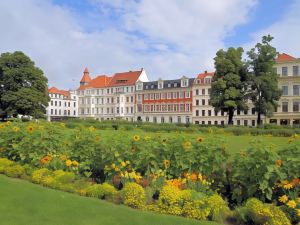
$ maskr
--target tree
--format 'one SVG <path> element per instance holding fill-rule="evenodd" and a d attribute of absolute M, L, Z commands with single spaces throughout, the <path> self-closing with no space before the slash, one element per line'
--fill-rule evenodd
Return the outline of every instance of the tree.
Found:
<path fill-rule="evenodd" d="M 17 51 L 13 53 L 5 53 L 1 54 L 0 59 L 0 107 L 1 111 L 7 114 L 16 116 L 18 114 L 29 115 L 37 117 L 42 116 L 45 112 L 45 107 L 47 107 L 49 99 L 47 89 L 47 79 L 44 75 L 42 70 L 36 67 L 33 61 L 27 56 L 23 52 Z"/>
<path fill-rule="evenodd" d="M 250 71 L 251 89 L 250 97 L 255 107 L 254 107 L 257 113 L 257 125 L 261 125 L 261 115 L 270 116 L 278 106 L 277 102 L 281 96 L 281 91 L 278 86 L 278 76 L 273 68 L 277 54 L 276 50 L 273 46 L 269 45 L 273 38 L 269 35 L 267 36 L 263 36 L 262 43 L 258 43 L 247 53 L 249 58 Z"/>
<path fill-rule="evenodd" d="M 238 110 L 247 109 L 246 101 L 246 97 L 243 90 L 246 90 L 247 84 L 247 70 L 246 63 L 242 61 L 242 56 L 243 52 L 244 52 L 242 48 L 229 48 L 226 52 L 222 49 L 217 52 L 215 59 L 214 57 L 216 71 L 212 82 L 210 96 L 211 101 L 211 105 L 214 107 L 216 111 L 222 110 L 228 113 L 228 124 L 233 124 L 233 119 L 234 111 L 238 109 Z"/>

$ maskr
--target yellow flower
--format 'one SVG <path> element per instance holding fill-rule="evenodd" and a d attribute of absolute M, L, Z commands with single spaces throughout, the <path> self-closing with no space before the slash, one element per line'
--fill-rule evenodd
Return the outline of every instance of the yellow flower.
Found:
<path fill-rule="evenodd" d="M 279 196 L 279 201 L 283 203 L 286 203 L 288 200 L 288 196 L 284 195 L 280 197 Z"/>
<path fill-rule="evenodd" d="M 284 184 L 283 187 L 284 189 L 288 190 L 292 188 L 293 188 L 293 184 L 291 183 L 287 183 L 289 184 Z"/>
<path fill-rule="evenodd" d="M 116 167 L 114 163 L 112 163 L 111 166 L 112 170 L 113 169 Z"/>
<path fill-rule="evenodd" d="M 149 136 L 145 136 L 144 140 L 145 139 L 147 141 L 148 141 L 152 138 Z"/>
<path fill-rule="evenodd" d="M 66 160 L 65 165 L 68 167 L 72 165 L 72 161 L 70 160 Z"/>
<path fill-rule="evenodd" d="M 63 161 L 67 160 L 67 156 L 65 155 L 61 155 L 60 158 L 61 161 Z"/>
<path fill-rule="evenodd" d="M 75 168 L 76 167 L 80 164 L 75 160 L 72 162 L 72 164 Z"/>
<path fill-rule="evenodd" d="M 300 198 L 299 196 L 296 200 L 299 204 L 300 202 Z"/>
<path fill-rule="evenodd" d="M 167 168 L 170 166 L 170 161 L 168 160 L 164 160 L 163 163 L 166 169 Z"/>
<path fill-rule="evenodd" d="M 34 129 L 32 125 L 30 125 L 27 127 L 27 131 L 30 133 L 31 133 L 35 130 Z"/>
<path fill-rule="evenodd" d="M 6 124 L 9 125 L 12 123 L 9 121 L 7 121 Z"/>
<path fill-rule="evenodd" d="M 136 135 L 134 135 L 133 138 L 134 141 L 139 141 L 140 140 L 140 136 Z"/>
<path fill-rule="evenodd" d="M 297 216 L 300 217 L 300 209 L 295 210 L 297 211 Z"/>
<path fill-rule="evenodd" d="M 15 126 L 11 129 L 15 132 L 17 132 L 21 129 L 19 127 L 15 127 Z"/>
<path fill-rule="evenodd" d="M 60 123 L 60 126 L 63 128 L 65 128 L 65 124 L 64 123 Z"/>
<path fill-rule="evenodd" d="M 282 160 L 276 160 L 275 163 L 276 166 L 279 167 L 282 165 Z"/>
<path fill-rule="evenodd" d="M 119 167 L 115 167 L 115 171 L 117 172 L 121 170 L 120 169 Z"/>
<path fill-rule="evenodd" d="M 291 201 L 288 201 L 286 205 L 290 208 L 295 208 L 297 204 L 296 203 L 294 200 L 289 200 Z"/>
<path fill-rule="evenodd" d="M 293 139 L 290 138 L 288 141 L 289 144 L 292 143 Z"/>
<path fill-rule="evenodd" d="M 5 125 L 4 124 L 0 124 L 0 129 L 6 128 L 5 127 Z"/>
<path fill-rule="evenodd" d="M 188 141 L 184 143 L 184 149 L 187 150 L 191 147 L 192 143 L 191 145 L 191 142 Z"/>
<path fill-rule="evenodd" d="M 88 128 L 90 132 L 94 132 L 96 129 L 92 126 L 91 126 Z"/>
<path fill-rule="evenodd" d="M 122 168 L 123 167 L 127 166 L 126 165 L 126 164 L 123 160 L 121 163 Z"/>
<path fill-rule="evenodd" d="M 130 164 L 130 161 L 126 160 L 128 161 L 124 162 L 128 165 Z"/>
<path fill-rule="evenodd" d="M 198 137 L 197 140 L 197 142 L 201 142 L 200 143 L 204 141 L 205 140 L 201 137 Z"/>

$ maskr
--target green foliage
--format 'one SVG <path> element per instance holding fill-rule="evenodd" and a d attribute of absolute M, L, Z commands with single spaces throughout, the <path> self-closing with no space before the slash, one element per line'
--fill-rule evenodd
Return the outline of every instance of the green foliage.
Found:
<path fill-rule="evenodd" d="M 272 115 L 273 111 L 277 108 L 277 102 L 281 95 L 281 91 L 278 86 L 278 75 L 274 71 L 273 67 L 275 63 L 275 59 L 277 55 L 276 49 L 272 46 L 270 44 L 273 38 L 269 35 L 267 36 L 263 36 L 262 43 L 257 43 L 255 47 L 251 49 L 248 53 L 248 57 L 250 58 L 249 63 L 252 71 L 250 75 L 250 82 L 252 90 L 250 94 L 250 97 L 255 106 L 255 109 L 258 115 L 257 122 L 261 125 L 261 114 L 268 116 Z"/>
<path fill-rule="evenodd" d="M 7 176 L 16 178 L 20 178 L 25 172 L 25 169 L 20 165 L 11 165 L 11 166 L 4 168 L 4 172 Z"/>
<path fill-rule="evenodd" d="M 62 170 L 57 170 L 53 172 L 53 176 L 56 181 L 60 183 L 65 184 L 72 183 L 75 179 L 75 174 L 72 172 L 66 172 Z"/>
<path fill-rule="evenodd" d="M 238 219 L 239 219 L 241 223 L 254 224 L 261 225 L 259 224 L 278 225 L 291 225 L 290 221 L 288 219 L 284 213 L 280 209 L 280 208 L 275 206 L 271 204 L 264 204 L 260 201 L 258 199 L 252 198 L 246 202 L 246 203 L 244 207 L 238 210 Z"/>
<path fill-rule="evenodd" d="M 227 112 L 229 116 L 228 124 L 232 124 L 234 111 L 237 109 L 241 110 L 246 108 L 246 104 L 245 91 L 247 76 L 247 70 L 245 64 L 242 60 L 243 48 L 230 48 L 226 51 L 220 50 L 216 53 L 216 57 L 214 58 L 216 71 L 212 82 L 210 95 L 211 105 L 214 106 L 217 111 L 221 110 Z"/>
<path fill-rule="evenodd" d="M 14 164 L 14 162 L 9 160 L 6 158 L 0 158 L 0 173 L 4 173 L 5 168 L 10 166 Z"/>
<path fill-rule="evenodd" d="M 0 87 L 1 85 L 0 94 L 0 108 L 7 113 L 13 115 L 20 114 L 25 115 L 29 115 L 37 117 L 42 116 L 45 112 L 45 108 L 48 104 L 49 98 L 47 92 L 47 79 L 39 68 L 35 67 L 34 62 L 27 56 L 23 53 L 18 51 L 13 53 L 5 53 L 1 54 L 0 59 Z"/>
<path fill-rule="evenodd" d="M 273 146 L 265 145 L 259 142 L 253 144 L 253 146 L 246 151 L 241 153 L 240 155 L 237 155 L 234 161 L 233 176 L 234 189 L 233 194 L 233 198 L 239 202 L 241 202 L 251 197 L 255 197 L 263 201 L 271 200 L 273 196 L 273 189 L 279 180 L 285 179 L 285 175 L 276 164 L 276 160 L 280 159 L 278 153 L 274 151 Z"/>
<path fill-rule="evenodd" d="M 145 192 L 142 186 L 139 185 L 135 183 L 127 183 L 123 189 L 121 194 L 123 202 L 126 205 L 134 208 L 138 208 L 140 209 L 144 207 L 146 202 L 146 199 Z"/>
<path fill-rule="evenodd" d="M 51 171 L 46 168 L 41 168 L 43 169 L 38 169 L 33 172 L 32 175 L 32 181 L 35 183 L 39 183 L 37 184 L 41 183 L 43 178 L 49 175 L 51 175 Z"/>
<path fill-rule="evenodd" d="M 90 186 L 85 189 L 86 195 L 86 196 L 91 197 L 93 197 L 101 199 L 107 199 L 111 200 L 114 194 L 116 194 L 117 191 L 116 190 L 113 186 L 107 183 L 102 183 L 104 184 L 95 184 Z"/>

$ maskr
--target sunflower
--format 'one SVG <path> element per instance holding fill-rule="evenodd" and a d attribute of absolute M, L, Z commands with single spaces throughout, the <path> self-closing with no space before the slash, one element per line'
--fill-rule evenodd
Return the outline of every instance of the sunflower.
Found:
<path fill-rule="evenodd" d="M 296 203 L 294 200 L 291 200 L 287 202 L 286 205 L 290 208 L 295 208 L 297 204 Z"/>
<path fill-rule="evenodd" d="M 12 123 L 9 121 L 7 121 L 6 124 L 9 125 Z"/>
<path fill-rule="evenodd" d="M 52 157 L 48 155 L 46 156 L 44 156 L 40 161 L 41 164 L 44 165 L 48 163 L 52 160 Z"/>
<path fill-rule="evenodd" d="M 4 124 L 0 124 L 0 129 L 6 128 L 5 127 L 5 125 Z"/>
<path fill-rule="evenodd" d="M 21 129 L 19 127 L 15 127 L 15 126 L 11 129 L 15 132 L 17 132 Z"/>
<path fill-rule="evenodd" d="M 283 203 L 286 203 L 288 200 L 288 196 L 286 195 L 282 195 L 284 196 L 279 197 L 279 201 Z"/>
<path fill-rule="evenodd" d="M 72 163 L 72 164 L 74 167 L 78 167 L 79 164 L 75 159 Z"/>
<path fill-rule="evenodd" d="M 166 143 L 167 141 L 166 137 L 165 139 L 164 137 L 162 140 L 163 143 Z"/>
<path fill-rule="evenodd" d="M 96 129 L 92 126 L 91 126 L 88 128 L 90 132 L 94 132 Z"/>
<path fill-rule="evenodd" d="M 30 133 L 32 133 L 34 130 L 33 126 L 29 125 L 27 128 L 27 131 Z"/>
<path fill-rule="evenodd" d="M 65 155 L 61 155 L 60 158 L 61 161 L 66 161 L 67 160 L 67 156 Z"/>
<path fill-rule="evenodd" d="M 70 160 L 66 160 L 65 165 L 68 167 L 72 165 L 72 161 Z"/>
<path fill-rule="evenodd" d="M 282 160 L 276 160 L 275 163 L 276 166 L 279 167 L 282 165 Z"/>
<path fill-rule="evenodd" d="M 140 136 L 136 135 L 134 135 L 133 138 L 134 141 L 139 141 L 140 140 Z"/>
<path fill-rule="evenodd" d="M 122 161 L 121 164 L 122 167 L 125 167 L 126 166 L 126 162 Z"/>
<path fill-rule="evenodd" d="M 198 137 L 197 139 L 197 143 L 198 142 L 200 143 L 204 141 L 204 138 L 202 137 Z"/>
<path fill-rule="evenodd" d="M 166 169 L 167 168 L 170 166 L 170 161 L 168 160 L 164 160 L 163 163 Z"/>
<path fill-rule="evenodd" d="M 188 142 L 185 142 L 183 147 L 184 147 L 185 150 L 188 150 L 191 146 L 192 145 L 191 142 L 187 141 Z"/>
<path fill-rule="evenodd" d="M 293 188 L 293 184 L 291 183 L 286 183 L 288 184 L 284 184 L 283 187 L 284 189 L 288 190 L 292 188 Z"/>

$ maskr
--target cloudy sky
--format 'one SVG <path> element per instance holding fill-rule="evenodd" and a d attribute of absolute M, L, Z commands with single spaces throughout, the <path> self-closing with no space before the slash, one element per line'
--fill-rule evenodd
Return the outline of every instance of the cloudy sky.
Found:
<path fill-rule="evenodd" d="M 178 78 L 184 75 L 192 77 L 205 70 L 213 70 L 213 58 L 218 49 L 223 48 L 243 46 L 247 50 L 260 40 L 263 35 L 270 34 L 275 37 L 273 44 L 279 52 L 285 52 L 300 58 L 300 0 L 153 0 L 0 0 L 0 53 L 20 50 L 32 58 L 49 79 L 49 85 L 67 89 L 77 87 L 84 68 L 88 67 L 92 76 L 139 69 L 144 67 L 150 80 L 154 80 L 160 77 L 164 79 Z"/>

